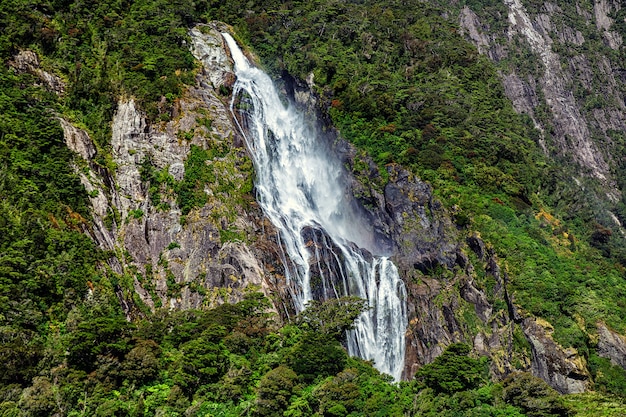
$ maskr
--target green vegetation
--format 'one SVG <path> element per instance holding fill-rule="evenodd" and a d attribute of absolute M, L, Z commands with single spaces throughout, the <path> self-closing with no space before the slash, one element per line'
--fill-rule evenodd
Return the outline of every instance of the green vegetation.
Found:
<path fill-rule="evenodd" d="M 595 354 L 591 354 L 589 358 L 589 366 L 600 392 L 611 394 L 618 396 L 623 396 L 626 391 L 626 372 L 624 369 L 617 365 L 612 364 L 610 360 L 600 357 Z"/>
<path fill-rule="evenodd" d="M 98 281 L 100 277 L 96 270 L 96 265 L 101 256 L 95 249 L 93 243 L 82 231 L 89 224 L 88 201 L 86 193 L 70 166 L 71 154 L 65 144 L 61 127 L 49 109 L 54 105 L 53 99 L 40 88 L 33 87 L 34 79 L 28 75 L 17 75 L 3 65 L 0 70 L 0 361 L 3 365 L 0 380 L 2 386 L 13 384 L 29 384 L 42 368 L 49 341 L 57 332 L 66 315 L 87 293 L 89 281 Z"/>
<path fill-rule="evenodd" d="M 424 367 L 415 381 L 391 385 L 390 377 L 379 374 L 369 363 L 348 356 L 335 338 L 337 326 L 346 328 L 351 326 L 358 303 L 353 298 L 327 304 L 317 303 L 296 320 L 298 325 L 277 326 L 273 315 L 265 312 L 271 303 L 259 293 L 249 293 L 242 301 L 203 311 L 163 311 L 146 320 L 131 324 L 125 320 L 115 297 L 96 297 L 71 313 L 47 353 L 48 367 L 42 369 L 23 392 L 18 381 L 6 373 L 0 393 L 0 410 L 6 415 L 101 415 L 278 416 L 429 416 L 433 415 L 512 416 L 534 415 L 566 416 L 569 409 L 558 396 L 541 381 L 526 375 L 541 389 L 520 397 L 520 391 L 535 389 L 516 379 L 503 385 L 490 383 L 486 375 L 486 361 L 468 357 L 469 346 L 454 344 L 431 366 Z M 313 311 L 322 313 L 321 327 L 313 328 L 308 323 Z M 442 385 L 432 376 L 440 372 L 451 377 Z M 464 382 L 460 385 L 453 382 L 456 377 Z M 13 363 L 4 362 L 12 371 Z"/>
<path fill-rule="evenodd" d="M 504 95 L 495 67 L 459 36 L 456 24 L 442 17 L 441 9 L 422 2 L 333 0 L 220 2 L 182 0 L 73 2 L 54 0 L 3 0 L 0 7 L 0 240 L 0 416 L 63 415 L 179 415 L 390 416 L 455 416 L 590 415 L 625 415 L 622 397 L 626 391 L 626 371 L 597 356 L 594 334 L 598 319 L 622 333 L 626 330 L 625 258 L 622 242 L 608 227 L 598 200 L 581 198 L 571 183 L 571 173 L 543 157 L 530 121 L 515 114 Z M 554 337 L 566 347 L 573 346 L 587 359 L 598 393 L 563 398 L 529 375 L 514 375 L 500 383 L 488 379 L 485 360 L 471 357 L 467 345 L 452 345 L 433 363 L 422 368 L 413 381 L 394 384 L 366 362 L 348 357 L 340 342 L 364 304 L 356 299 L 313 304 L 291 323 L 281 326 L 267 311 L 269 301 L 254 293 L 239 303 L 209 310 L 176 312 L 143 309 L 131 324 L 120 307 L 120 286 L 131 287 L 132 276 L 119 277 L 103 265 L 109 254 L 99 252 L 84 232 L 90 230 L 87 194 L 75 173 L 55 114 L 60 114 L 87 129 L 97 143 L 99 166 L 110 169 L 110 122 L 119 97 L 133 97 L 154 123 L 170 120 L 176 100 L 195 78 L 195 64 L 188 50 L 188 27 L 213 18 L 235 25 L 241 40 L 250 44 L 273 74 L 304 79 L 312 72 L 322 108 L 347 139 L 360 148 L 353 170 L 361 180 L 368 180 L 366 156 L 373 158 L 383 172 L 372 187 L 382 191 L 386 178 L 385 164 L 400 163 L 432 184 L 439 199 L 455 210 L 455 220 L 462 236 L 477 231 L 498 256 L 520 310 L 545 318 L 555 326 Z M 243 152 L 209 137 L 207 148 L 192 146 L 181 182 L 144 159 L 141 174 L 155 208 L 167 211 L 174 200 L 185 214 L 218 201 L 210 217 L 232 221 L 237 207 L 245 207 L 252 188 L 252 165 Z M 21 48 L 37 52 L 43 69 L 59 75 L 68 87 L 61 97 L 46 91 L 35 76 L 18 72 L 8 64 Z M 589 112 L 603 105 L 605 98 L 576 87 Z M 503 6 L 474 0 L 458 3 L 495 16 Z M 221 243 L 246 240 L 245 232 L 227 227 L 220 232 Z M 474 257 L 476 285 L 490 289 L 484 266 Z M 535 61 L 522 54 L 511 64 L 531 75 Z M 108 222 L 143 218 L 143 210 L 135 209 L 124 219 L 112 211 Z M 171 297 L 183 290 L 170 273 L 167 278 Z M 526 339 L 516 334 L 516 349 L 528 350 Z M 209 130 L 213 123 L 208 115 L 197 122 Z M 624 135 L 613 131 L 614 141 L 622 147 Z M 181 132 L 180 140 L 192 139 L 195 131 Z M 617 204 L 618 215 L 624 217 L 623 202 Z M 596 38 L 589 48 L 602 44 Z M 180 247 L 173 241 L 168 250 Z"/>
<path fill-rule="evenodd" d="M 305 79 L 310 72 L 334 122 L 347 139 L 366 150 L 379 164 L 400 163 L 427 178 L 442 177 L 462 185 L 477 185 L 484 190 L 502 191 L 511 195 L 525 196 L 536 188 L 541 173 L 537 164 L 541 159 L 539 150 L 532 140 L 532 132 L 515 113 L 507 100 L 493 65 L 458 35 L 454 25 L 440 16 L 440 11 L 422 2 L 418 8 L 392 2 L 349 3 L 330 1 L 317 1 L 304 4 L 286 3 L 275 7 L 265 6 L 264 11 L 246 18 L 251 44 L 266 57 L 272 71 L 287 70 L 291 75 Z"/>
<path fill-rule="evenodd" d="M 462 344 L 451 344 L 441 356 L 437 357 L 433 363 L 425 365 L 417 372 L 416 379 L 422 382 L 437 393 L 445 393 L 450 394 L 477 388 L 483 382 L 487 380 L 488 371 L 486 365 L 486 361 L 480 361 L 467 356 L 470 352 L 469 346 Z"/>
<path fill-rule="evenodd" d="M 185 173 L 182 181 L 176 181 L 168 171 L 167 167 L 160 170 L 155 168 L 150 157 L 145 158 L 141 163 L 140 170 L 141 180 L 147 184 L 151 202 L 159 210 L 169 210 L 171 206 L 165 202 L 175 200 L 184 217 L 193 209 L 202 207 L 217 200 L 223 211 L 218 212 L 217 207 L 213 214 L 216 219 L 223 216 L 232 222 L 235 212 L 235 206 L 246 206 L 253 186 L 253 172 L 251 160 L 243 154 L 242 150 L 237 148 L 230 149 L 226 143 L 215 139 L 210 139 L 206 149 L 196 145 L 191 145 L 189 153 L 185 162 Z M 234 240 L 241 232 L 224 230 L 225 240 Z M 135 210 L 130 215 L 135 218 L 140 218 Z"/>
<path fill-rule="evenodd" d="M 603 191 L 589 181 L 582 184 L 592 192 L 583 196 L 571 178 L 573 173 L 559 160 L 546 159 L 538 146 L 538 134 L 527 117 L 517 115 L 505 96 L 494 66 L 459 35 L 455 21 L 444 19 L 440 8 L 424 2 L 410 6 L 405 2 L 346 2 L 322 0 L 310 2 L 249 2 L 244 16 L 225 4 L 216 9 L 216 16 L 236 23 L 236 28 L 262 57 L 269 70 L 288 81 L 290 75 L 304 80 L 311 73 L 323 108 L 344 136 L 376 161 L 384 172 L 384 164 L 400 163 L 431 183 L 440 200 L 453 209 L 461 233 L 478 232 L 494 250 L 509 277 L 509 290 L 522 310 L 547 319 L 555 326 L 554 338 L 565 347 L 574 347 L 585 357 L 594 352 L 593 336 L 597 320 L 604 320 L 615 330 L 626 332 L 626 288 L 621 234 L 611 231 L 605 207 L 596 197 Z M 503 28 L 503 19 L 495 19 L 504 6 L 499 2 L 465 2 L 488 16 L 488 23 Z M 519 62 L 502 62 L 530 75 L 535 70 L 532 55 L 526 59 L 517 54 Z M 477 282 L 485 288 L 490 284 L 477 271 Z M 359 178 L 365 178 L 356 163 L 354 169 Z"/>
<path fill-rule="evenodd" d="M 223 145 L 218 152 L 220 155 L 209 155 L 216 153 L 204 150 L 192 144 L 191 150 L 185 164 L 185 176 L 178 188 L 178 204 L 182 211 L 183 215 L 187 214 L 191 208 L 203 206 L 209 200 L 204 190 L 205 184 L 214 184 L 217 180 L 212 164 L 210 163 L 214 156 L 224 156 L 229 150 Z"/>

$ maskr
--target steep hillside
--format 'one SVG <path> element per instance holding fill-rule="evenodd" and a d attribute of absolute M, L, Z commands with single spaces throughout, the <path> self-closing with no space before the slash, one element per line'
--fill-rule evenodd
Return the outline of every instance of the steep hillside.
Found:
<path fill-rule="evenodd" d="M 626 316 L 622 221 L 621 142 L 624 138 L 623 12 L 617 2 L 558 4 L 526 1 L 484 2 L 337 2 L 221 2 L 100 2 L 96 8 L 77 3 L 12 1 L 0 5 L 1 91 L 0 278 L 0 415 L 512 415 L 583 415 L 593 409 L 623 415 L 626 384 Z M 285 240 L 257 203 L 252 150 L 245 148 L 247 97 L 231 97 L 236 80 L 230 51 L 219 32 L 231 32 L 254 61 L 276 78 L 285 102 L 293 103 L 317 131 L 319 144 L 340 162 L 346 197 L 379 241 L 375 246 L 395 262 L 406 289 L 406 353 L 401 384 L 393 384 L 366 361 L 346 356 L 346 333 L 365 306 L 342 287 L 341 255 L 321 226 L 302 231 L 314 277 L 311 292 L 320 299 L 299 315 Z"/>
<path fill-rule="evenodd" d="M 545 154 L 558 163 L 561 168 L 563 178 L 570 176 L 575 181 L 567 186 L 556 181 L 547 190 L 551 203 L 563 218 L 593 222 L 596 232 L 607 234 L 606 227 L 612 231 L 606 242 L 596 239 L 591 242 L 607 254 L 620 259 L 623 245 L 623 169 L 621 159 L 624 143 L 623 133 L 626 126 L 624 95 L 624 54 L 625 16 L 620 3 L 613 1 L 577 2 L 562 2 L 506 1 L 502 2 L 465 2 L 454 5 L 464 35 L 476 45 L 480 53 L 488 57 L 496 64 L 507 95 L 518 113 L 528 116 L 539 132 L 539 142 Z"/>
<path fill-rule="evenodd" d="M 290 76 L 303 80 L 320 95 L 319 105 L 327 111 L 344 136 L 371 155 L 380 164 L 401 163 L 432 183 L 435 192 L 450 209 L 461 234 L 472 241 L 472 231 L 478 231 L 507 273 L 508 290 L 521 314 L 509 311 L 508 319 L 538 316 L 553 324 L 545 325 L 558 343 L 596 361 L 597 338 L 604 325 L 623 332 L 623 268 L 620 263 L 620 231 L 612 232 L 603 220 L 611 217 L 607 209 L 616 184 L 602 171 L 607 150 L 592 152 L 600 146 L 585 136 L 586 146 L 561 147 L 562 152 L 546 153 L 545 129 L 524 115 L 517 116 L 500 82 L 503 76 L 462 40 L 451 12 L 421 4 L 421 8 L 406 8 L 404 4 L 388 3 L 347 4 L 335 2 L 321 2 L 300 7 L 292 4 L 259 7 L 255 13 L 247 12 L 243 26 L 260 52 L 266 55 L 268 64 L 284 78 L 289 92 Z M 562 165 L 562 158 L 580 151 L 576 160 L 589 165 L 578 169 L 575 164 Z M 583 180 L 597 185 L 583 190 L 570 178 L 575 172 Z M 487 275 L 479 272 L 476 278 L 479 287 L 494 288 Z M 448 273 L 433 274 L 441 280 L 460 277 L 448 263 Z M 539 361 L 532 362 L 534 372 L 550 379 Z M 429 276 L 445 263 L 434 262 L 434 268 L 419 268 Z M 570 94 L 562 85 L 557 86 L 562 95 Z M 584 372 L 573 379 L 585 381 Z M 567 382 L 559 388 L 568 391 Z M 526 332 L 528 340 L 537 339 Z M 585 177 L 583 172 L 596 172 Z M 461 311 L 456 305 L 451 311 Z"/>

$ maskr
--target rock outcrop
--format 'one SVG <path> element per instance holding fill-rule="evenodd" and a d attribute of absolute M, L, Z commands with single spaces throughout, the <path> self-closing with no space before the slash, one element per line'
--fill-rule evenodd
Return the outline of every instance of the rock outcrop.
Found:
<path fill-rule="evenodd" d="M 610 359 L 612 363 L 626 369 L 626 336 L 617 333 L 611 330 L 602 323 L 598 323 L 598 354 L 603 357 Z"/>
<path fill-rule="evenodd" d="M 60 77 L 44 70 L 40 67 L 40 63 L 36 53 L 28 50 L 22 50 L 8 63 L 18 71 L 32 74 L 40 79 L 40 84 L 50 91 L 58 95 L 63 95 L 65 92 L 65 84 Z"/>
<path fill-rule="evenodd" d="M 621 194 L 614 173 L 615 133 L 626 128 L 625 103 L 618 81 L 621 75 L 620 63 L 611 57 L 613 51 L 623 50 L 623 37 L 617 30 L 613 15 L 622 8 L 618 1 L 598 0 L 588 5 L 547 2 L 531 5 L 522 0 L 505 0 L 506 14 L 498 8 L 499 20 L 508 19 L 506 30 L 499 29 L 502 25 L 491 24 L 493 17 L 466 6 L 459 12 L 459 21 L 466 36 L 477 46 L 478 50 L 498 64 L 505 91 L 517 111 L 529 116 L 541 135 L 540 143 L 547 155 L 569 159 L 579 167 L 575 175 L 591 177 L 598 181 L 607 192 L 597 198 L 608 201 L 609 205 L 618 200 Z M 581 15 L 585 24 L 576 26 L 575 20 L 564 18 L 573 14 Z M 603 50 L 592 44 L 598 36 L 609 50 Z M 588 25 L 588 21 L 595 21 L 595 27 Z"/>
<path fill-rule="evenodd" d="M 538 14 L 533 21 L 520 0 L 508 0 L 504 2 L 509 9 L 508 15 L 509 23 L 508 36 L 510 40 L 519 34 L 526 40 L 532 52 L 538 56 L 543 68 L 543 75 L 539 80 L 540 87 L 551 113 L 554 130 L 554 139 L 561 153 L 570 154 L 579 165 L 589 170 L 592 175 L 599 179 L 609 181 L 609 167 L 602 152 L 592 140 L 589 127 L 582 115 L 569 85 L 572 81 L 568 73 L 562 70 L 560 57 L 553 50 L 553 41 L 550 35 L 552 25 L 549 14 Z M 530 113 L 531 117 L 541 126 L 541 122 L 535 117 L 534 113 Z M 513 102 L 518 102 L 524 98 L 512 96 Z M 516 89 L 506 88 L 507 92 L 512 95 Z M 529 108 L 518 108 L 520 112 Z M 528 91 L 522 90 L 522 94 Z M 545 131 L 545 125 L 541 129 Z M 536 93 L 531 95 L 537 97 Z"/>
<path fill-rule="evenodd" d="M 170 121 L 157 124 L 150 124 L 132 99 L 120 99 L 112 123 L 111 164 L 105 168 L 96 163 L 97 151 L 88 134 L 62 119 L 67 146 L 78 154 L 88 169 L 77 169 L 92 202 L 93 226 L 91 234 L 100 247 L 115 254 L 109 261 L 111 269 L 129 283 L 133 291 L 124 291 L 129 316 L 140 312 L 138 303 L 152 309 L 162 306 L 180 309 L 194 308 L 239 300 L 247 290 L 261 290 L 268 294 L 281 291 L 268 287 L 281 280 L 270 273 L 279 269 L 279 258 L 267 255 L 279 252 L 272 238 L 275 234 L 243 185 L 250 182 L 253 174 L 245 150 L 237 147 L 238 135 L 228 108 L 228 97 L 221 96 L 219 89 L 233 80 L 232 67 L 220 34 L 226 27 L 213 25 L 194 29 L 193 39 L 202 38 L 202 42 L 194 42 L 194 53 L 205 65 L 197 76 L 196 85 L 189 87 L 183 97 L 173 104 Z M 202 162 L 211 165 L 218 178 L 227 176 L 231 190 L 223 190 L 218 182 L 205 184 L 206 204 L 193 208 L 183 216 L 174 186 L 185 179 L 185 165 L 193 147 L 208 149 L 219 147 L 227 150 L 218 156 Z M 146 171 L 156 173 L 163 183 Z"/>
<path fill-rule="evenodd" d="M 532 373 L 541 378 L 558 391 L 562 393 L 580 393 L 586 391 L 590 386 L 590 376 L 584 360 L 574 348 L 564 349 L 554 341 L 551 335 L 553 328 L 548 322 L 535 318 L 526 318 L 521 322 L 524 333 L 531 344 L 532 354 Z"/>

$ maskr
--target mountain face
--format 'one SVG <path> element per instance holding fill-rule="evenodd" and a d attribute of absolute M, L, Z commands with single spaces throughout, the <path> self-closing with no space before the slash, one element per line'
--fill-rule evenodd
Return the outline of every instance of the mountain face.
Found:
<path fill-rule="evenodd" d="M 108 171 L 94 166 L 95 148 L 87 133 L 62 120 L 66 142 L 82 159 L 81 180 L 89 193 L 94 217 L 91 235 L 100 247 L 117 255 L 107 261 L 112 270 L 128 279 L 125 290 L 118 287 L 118 296 L 128 318 L 156 308 L 189 309 L 240 301 L 247 291 L 261 290 L 276 300 L 275 309 L 285 317 L 295 312 L 282 260 L 283 254 L 275 228 L 264 217 L 246 188 L 254 176 L 243 145 L 243 139 L 228 108 L 229 96 L 219 95 L 220 88 L 228 88 L 234 76 L 228 50 L 219 31 L 228 29 L 220 24 L 192 29 L 193 53 L 204 66 L 195 83 L 176 104 L 174 120 L 151 126 L 131 99 L 120 99 L 112 124 L 112 155 L 114 170 Z M 365 158 L 360 181 L 350 175 L 347 184 L 352 193 L 368 197 L 362 208 L 375 229 L 389 241 L 402 275 L 415 281 L 415 269 L 427 272 L 440 265 L 451 269 L 458 264 L 468 267 L 466 256 L 461 252 L 450 216 L 441 204 L 434 199 L 430 187 L 399 166 L 388 166 L 389 180 L 381 190 L 373 185 L 384 183 L 375 164 Z M 442 292 L 437 282 L 409 286 L 422 301 L 408 303 L 415 330 L 408 345 L 410 352 L 405 374 L 412 375 L 419 365 L 433 360 L 449 342 L 465 340 L 455 318 L 450 315 L 445 320 L 443 310 L 452 311 L 455 307 L 446 305 L 433 311 L 433 299 Z M 198 193 L 208 195 L 206 201 L 182 214 L 180 198 L 172 188 L 174 182 L 184 182 L 190 171 L 202 169 L 202 165 L 210 167 L 212 182 L 204 183 Z M 331 125 L 327 133 L 325 139 L 345 165 L 355 170 L 357 150 L 340 137 Z M 311 90 L 293 84 L 292 98 L 304 109 L 316 110 Z M 311 264 L 332 265 L 335 254 L 331 252 L 312 253 Z M 218 151 L 199 160 L 200 167 L 189 165 L 196 149 L 208 149 Z M 415 323 L 415 318 L 427 313 L 432 316 L 422 324 Z M 316 245 L 316 235 L 305 235 L 312 245 Z M 467 291 L 477 291 L 465 276 Z"/>
<path fill-rule="evenodd" d="M 544 152 L 552 158 L 574 166 L 570 173 L 578 184 L 587 180 L 597 185 L 591 198 L 600 200 L 607 210 L 601 223 L 621 233 L 621 208 L 622 188 L 621 159 L 624 128 L 626 124 L 624 108 L 624 12 L 619 1 L 569 2 L 544 2 L 505 1 L 497 4 L 473 4 L 469 1 L 457 11 L 458 20 L 464 33 L 476 46 L 481 54 L 488 56 L 496 65 L 507 95 L 518 113 L 527 115 L 540 133 L 539 142 Z"/>
<path fill-rule="evenodd" d="M 81 217 L 70 210 L 64 227 L 52 215 L 49 230 L 65 227 L 90 238 L 98 255 L 89 279 L 82 284 L 86 295 L 59 299 L 67 306 L 67 328 L 84 330 L 78 311 L 99 311 L 100 298 L 111 293 L 126 322 L 138 323 L 171 311 L 184 315 L 190 312 L 245 304 L 256 291 L 265 294 L 281 324 L 293 323 L 301 308 L 298 283 L 291 279 L 286 239 L 260 203 L 253 151 L 246 146 L 251 127 L 243 122 L 249 97 L 233 97 L 236 76 L 232 53 L 221 33 L 234 34 L 256 66 L 266 65 L 282 94 L 313 127 L 320 147 L 331 153 L 341 167 L 342 191 L 374 237 L 379 250 L 394 263 L 406 291 L 405 357 L 400 379 L 410 380 L 447 357 L 446 347 L 466 343 L 474 355 L 489 358 L 489 375 L 494 381 L 509 380 L 519 372 L 533 373 L 563 395 L 597 390 L 619 394 L 605 375 L 620 381 L 626 368 L 624 253 L 623 149 L 626 144 L 625 59 L 626 14 L 618 1 L 541 2 L 526 0 L 498 1 L 431 1 L 407 10 L 404 2 L 319 2 L 322 8 L 278 2 L 250 2 L 244 12 L 217 5 L 200 18 L 180 17 L 189 25 L 175 42 L 192 56 L 187 69 L 160 75 L 151 61 L 125 63 L 128 78 L 145 76 L 163 89 L 156 99 L 116 87 L 114 60 L 55 71 L 54 59 L 81 35 L 58 34 L 58 45 L 15 49 L 7 63 L 8 69 L 63 104 L 51 105 L 67 148 L 72 151 L 71 170 L 87 193 Z M 174 386 L 167 395 L 191 410 L 190 400 L 201 385 L 222 393 L 246 379 L 248 386 L 295 385 L 285 365 L 299 370 L 296 355 L 316 338 L 290 340 L 289 327 L 249 349 L 255 336 L 267 337 L 269 325 L 250 330 L 262 316 L 258 311 L 246 324 L 209 326 L 202 340 L 207 350 L 199 360 L 183 322 L 161 332 L 179 344 L 166 360 L 169 374 L 160 382 Z M 147 361 L 161 350 L 146 334 L 159 333 L 158 326 L 135 337 L 134 348 L 114 346 L 85 359 L 79 337 L 55 335 L 77 343 L 53 359 L 62 364 L 48 373 L 34 365 L 44 352 L 26 356 L 29 370 L 18 383 L 30 388 L 0 390 L 7 402 L 37 410 L 38 391 L 49 392 L 59 378 L 80 378 L 65 370 L 74 367 L 113 386 L 128 374 L 135 353 Z M 345 275 L 340 248 L 323 227 L 311 226 L 300 231 L 311 273 L 312 299 L 334 299 Z M 75 97 L 89 91 L 84 78 L 93 68 L 95 81 L 110 95 L 108 128 L 99 130 L 89 107 Z M 13 347 L 21 337 L 32 351 L 39 341 L 2 330 Z M 251 363 L 270 345 L 292 350 L 262 357 L 266 364 Z M 327 383 L 353 383 L 355 368 L 349 368 Z M 187 370 L 209 357 L 228 365 Z M 107 16 L 106 34 L 129 23 Z M 92 32 L 91 49 L 113 56 Z M 255 415 L 264 415 L 260 388 L 255 388 Z M 214 344 L 242 356 L 227 360 Z M 43 19 L 44 29 L 70 23 Z M 0 262 L 12 274 L 22 262 Z M 0 310 L 2 320 L 15 316 L 11 309 Z M 320 385 L 313 392 L 321 397 L 328 386 Z M 165 83 L 180 79 L 180 91 Z M 362 249 L 365 259 L 377 255 Z M 22 363 L 10 352 L 11 363 Z"/>
<path fill-rule="evenodd" d="M 567 191 L 562 188 L 553 191 L 555 204 L 565 212 L 581 214 L 596 223 L 596 228 L 609 228 L 620 238 L 624 235 L 622 209 L 623 205 L 622 160 L 626 117 L 624 97 L 624 42 L 626 18 L 622 5 L 616 1 L 570 2 L 528 2 L 516 0 L 496 4 L 465 2 L 452 4 L 464 35 L 475 44 L 480 53 L 488 57 L 496 65 L 506 93 L 518 113 L 528 116 L 539 133 L 538 142 L 545 154 L 563 166 L 563 172 L 571 177 L 578 196 L 574 202 L 559 201 Z M 599 346 L 608 340 L 604 335 L 604 327 L 600 322 L 598 326 Z M 589 210 L 581 200 L 591 201 L 595 209 Z M 614 363 L 619 363 L 618 355 L 608 355 Z"/>
<path fill-rule="evenodd" d="M 94 216 L 93 237 L 102 249 L 118 254 L 109 260 L 112 270 L 131 279 L 134 294 L 119 295 L 128 298 L 126 314 L 130 317 L 147 307 L 151 311 L 159 307 L 186 309 L 239 301 L 243 292 L 254 287 L 269 293 L 269 282 L 263 279 L 268 267 L 263 262 L 263 251 L 277 251 L 266 239 L 263 250 L 254 243 L 264 224 L 262 216 L 249 197 L 253 175 L 250 162 L 241 146 L 227 106 L 220 98 L 218 91 L 232 75 L 232 67 L 223 49 L 216 48 L 194 52 L 206 60 L 207 69 L 197 76 L 196 83 L 174 104 L 173 121 L 157 124 L 150 124 L 131 98 L 120 98 L 112 123 L 111 151 L 113 169 L 109 171 L 94 169 L 93 161 L 95 154 L 80 153 L 80 147 L 95 149 L 86 132 L 64 126 L 70 148 L 80 154 L 89 169 L 81 172 L 81 180 L 90 193 Z M 196 36 L 210 36 L 203 45 L 221 45 L 220 34 L 201 35 Z M 177 196 L 174 186 L 175 182 L 181 185 Z M 267 232 L 270 237 L 273 231 L 268 224 Z"/>
<path fill-rule="evenodd" d="M 129 318 L 147 308 L 195 308 L 239 301 L 247 290 L 260 289 L 277 300 L 274 308 L 285 316 L 294 312 L 284 272 L 279 236 L 250 197 L 251 166 L 240 133 L 228 108 L 229 97 L 220 94 L 220 88 L 228 88 L 234 76 L 228 50 L 219 32 L 225 25 L 192 30 L 192 50 L 204 67 L 191 87 L 175 105 L 173 121 L 152 125 L 130 99 L 120 99 L 112 124 L 112 156 L 115 169 L 111 172 L 91 169 L 81 171 L 81 180 L 90 194 L 94 216 L 93 237 L 101 248 L 119 254 L 107 261 L 114 272 L 130 277 L 132 284 L 118 294 Z M 530 370 L 562 393 L 582 392 L 590 387 L 590 376 L 584 361 L 572 348 L 566 349 L 553 340 L 549 322 L 519 314 L 507 291 L 507 275 L 501 271 L 497 257 L 476 234 L 463 241 L 451 214 L 433 195 L 432 188 L 399 165 L 386 165 L 386 184 L 376 165 L 365 157 L 365 170 L 359 166 L 358 151 L 342 139 L 334 127 L 327 125 L 325 139 L 353 174 L 349 179 L 351 193 L 360 197 L 372 225 L 391 242 L 393 257 L 407 286 L 409 318 L 404 376 L 408 378 L 421 366 L 434 360 L 448 343 L 471 342 L 478 353 L 492 357 L 492 372 L 503 377 L 513 370 Z M 210 167 L 212 181 L 206 182 L 198 192 L 207 200 L 183 213 L 173 185 L 203 166 Z M 307 84 L 290 80 L 289 97 L 322 124 L 323 116 L 315 104 L 319 100 Z M 69 147 L 83 158 L 88 167 L 96 151 L 87 134 L 63 121 L 64 132 Z M 494 284 L 491 292 L 476 288 L 474 268 L 482 268 Z M 333 251 L 313 253 L 312 264 L 332 264 Z M 604 353 L 623 348 L 618 335 L 605 328 L 605 340 L 613 340 L 613 348 L 604 348 Z M 199 161 L 200 167 L 189 165 L 198 149 L 217 150 Z M 428 276 L 439 268 L 449 271 L 442 280 Z M 525 347 L 514 346 L 514 339 L 522 334 L 529 344 Z M 466 316 L 473 316 L 479 325 L 469 329 Z M 468 260 L 468 252 L 473 252 L 476 262 Z"/>

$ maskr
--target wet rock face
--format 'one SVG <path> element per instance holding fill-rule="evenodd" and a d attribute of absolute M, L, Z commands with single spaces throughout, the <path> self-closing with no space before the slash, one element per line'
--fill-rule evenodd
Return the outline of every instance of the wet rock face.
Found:
<path fill-rule="evenodd" d="M 337 293 L 344 296 L 346 293 L 342 283 L 342 265 L 344 261 L 341 250 L 332 240 L 322 228 L 305 227 L 301 232 L 302 236 L 311 256 L 310 259 L 311 289 L 313 298 L 317 300 L 326 300 L 335 298 Z"/>
<path fill-rule="evenodd" d="M 435 300 L 445 289 L 441 282 L 435 279 L 424 278 L 418 283 L 409 283 L 407 290 L 410 297 L 408 308 L 409 318 L 409 327 L 407 331 L 407 353 L 405 361 L 405 377 L 412 378 L 420 367 L 431 362 L 444 351 L 446 346 L 457 341 L 463 341 L 463 334 L 459 331 L 460 327 L 453 314 L 450 314 L 458 304 L 456 299 L 450 300 L 446 305 L 438 306 Z"/>
<path fill-rule="evenodd" d="M 285 72 L 281 75 L 285 94 L 312 120 L 323 126 L 318 131 L 324 143 L 347 169 L 345 173 L 346 193 L 353 196 L 354 210 L 364 216 L 372 226 L 380 253 L 392 256 L 402 275 L 409 277 L 413 276 L 413 271 L 434 268 L 438 265 L 451 268 L 457 263 L 458 255 L 457 231 L 449 215 L 440 202 L 433 199 L 431 187 L 399 165 L 391 164 L 386 167 L 389 181 L 385 182 L 382 178 L 377 166 L 370 158 L 363 155 L 352 145 L 340 136 L 323 110 L 322 99 L 313 91 L 314 81 L 312 74 L 305 82 L 296 79 Z"/>
<path fill-rule="evenodd" d="M 449 214 L 438 200 L 433 198 L 431 187 L 414 176 L 402 167 L 395 165 L 391 165 L 387 167 L 390 179 L 383 191 L 384 206 L 378 210 L 386 215 L 384 220 L 388 227 L 391 239 L 394 243 L 394 259 L 399 269 L 407 279 L 413 279 L 418 271 L 423 274 L 429 274 L 440 266 L 451 270 L 459 260 L 459 253 L 458 232 L 452 222 Z"/>
<path fill-rule="evenodd" d="M 336 245 L 327 233 L 321 228 L 311 227 L 307 226 L 300 232 L 310 255 L 309 261 L 310 269 L 312 297 L 317 300 L 326 300 L 335 298 L 338 296 L 345 296 L 349 294 L 346 284 L 348 278 L 345 271 L 345 257 L 340 247 Z M 352 244 L 351 249 L 358 252 L 368 262 L 372 262 L 373 257 L 371 253 Z"/>
<path fill-rule="evenodd" d="M 367 185 L 354 180 L 353 187 L 358 195 L 364 196 L 362 202 L 373 223 L 389 241 L 392 258 L 407 288 L 407 307 L 409 326 L 407 330 L 405 366 L 402 378 L 411 379 L 419 367 L 431 362 L 442 353 L 446 346 L 455 342 L 471 342 L 473 336 L 464 327 L 457 315 L 464 298 L 457 292 L 455 285 L 468 279 L 464 273 L 454 273 L 450 281 L 436 279 L 440 271 L 465 270 L 469 265 L 458 241 L 458 231 L 454 225 L 448 212 L 433 196 L 431 187 L 398 165 L 388 165 L 387 169 L 389 176 L 389 181 L 380 192 L 372 185 L 379 181 L 376 166 L 370 166 Z M 484 296 L 467 282 L 468 302 L 477 305 L 486 301 Z M 476 306 L 476 311 L 482 312 L 487 323 L 490 306 Z"/>

